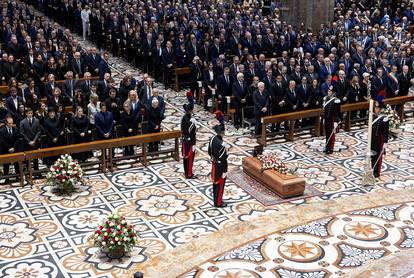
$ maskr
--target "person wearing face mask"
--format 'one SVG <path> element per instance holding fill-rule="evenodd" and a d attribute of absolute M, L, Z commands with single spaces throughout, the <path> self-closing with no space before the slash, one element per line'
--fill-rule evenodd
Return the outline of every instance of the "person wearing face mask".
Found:
<path fill-rule="evenodd" d="M 227 173 L 228 169 L 228 165 L 227 158 L 228 158 L 227 149 L 223 140 L 223 137 L 225 133 L 224 125 L 220 124 L 222 125 L 217 125 L 213 128 L 216 133 L 216 135 L 211 138 L 209 143 L 208 152 L 210 156 L 212 163 L 212 167 L 211 178 L 213 182 L 213 191 L 214 207 L 223 207 L 227 206 L 222 200 Z"/>
<path fill-rule="evenodd" d="M 189 104 L 184 104 L 183 109 L 184 107 L 185 113 L 181 121 L 182 145 L 182 149 L 183 163 L 185 175 L 186 179 L 190 179 L 194 178 L 193 171 L 193 166 L 195 154 L 196 134 L 196 127 L 195 122 L 193 117 L 192 119 L 193 105 Z"/>

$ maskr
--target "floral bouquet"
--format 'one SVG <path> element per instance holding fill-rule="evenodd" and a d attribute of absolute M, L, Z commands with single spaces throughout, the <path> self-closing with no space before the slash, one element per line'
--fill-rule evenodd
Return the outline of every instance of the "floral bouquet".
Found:
<path fill-rule="evenodd" d="M 94 246 L 98 247 L 102 250 L 106 250 L 109 251 L 111 257 L 115 258 L 119 258 L 123 256 L 125 252 L 132 251 L 133 247 L 137 245 L 138 239 L 136 232 L 133 228 L 133 226 L 127 223 L 124 216 L 121 216 L 117 214 L 110 214 L 105 221 L 103 221 L 97 229 L 92 237 L 94 241 Z"/>
<path fill-rule="evenodd" d="M 383 114 L 388 117 L 389 121 L 389 129 L 394 131 L 399 129 L 400 125 L 400 118 L 398 114 L 395 110 L 394 111 L 388 103 L 385 108 Z"/>
<path fill-rule="evenodd" d="M 84 174 L 79 164 L 76 160 L 73 160 L 71 156 L 67 154 L 63 155 L 51 166 L 47 175 L 47 183 L 54 185 L 59 192 L 65 194 L 69 194 L 75 191 L 75 185 L 84 182 Z"/>
<path fill-rule="evenodd" d="M 293 173 L 292 169 L 289 169 L 283 162 L 278 159 L 276 154 L 272 152 L 269 152 L 264 154 L 258 155 L 258 159 L 262 164 L 261 172 L 262 171 L 269 169 L 273 169 L 278 172 L 282 174 L 288 175 L 289 174 L 293 174 Z"/>

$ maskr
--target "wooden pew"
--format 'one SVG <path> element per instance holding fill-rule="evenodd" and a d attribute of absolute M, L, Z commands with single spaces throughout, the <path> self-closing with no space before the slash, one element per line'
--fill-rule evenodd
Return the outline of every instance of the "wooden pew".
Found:
<path fill-rule="evenodd" d="M 174 71 L 175 86 L 174 89 L 175 91 L 179 91 L 180 87 L 180 85 L 187 84 L 189 84 L 188 75 L 189 75 L 191 71 L 189 67 L 184 67 L 182 68 L 175 68 Z M 183 76 L 187 77 L 185 81 L 180 80 L 180 77 L 184 77 Z"/>
<path fill-rule="evenodd" d="M 17 162 L 19 166 L 19 170 L 20 184 L 22 187 L 24 184 L 24 179 L 23 166 L 23 162 L 25 159 L 25 153 L 23 152 L 16 152 L 16 153 L 1 155 L 0 156 L 0 164 L 5 164 L 9 163 L 12 164 L 16 162 Z"/>
<path fill-rule="evenodd" d="M 261 118 L 262 126 L 262 130 L 261 137 L 257 140 L 261 145 L 266 146 L 267 144 L 267 125 L 279 123 L 287 121 L 289 122 L 289 127 L 287 139 L 293 142 L 294 136 L 294 121 L 303 118 L 315 118 L 315 123 L 314 127 L 316 136 L 320 136 L 320 116 L 323 110 L 318 108 L 319 109 L 312 109 L 295 112 L 286 113 L 282 114 L 263 117 Z"/>
<path fill-rule="evenodd" d="M 156 153 L 156 154 L 165 153 L 171 153 L 175 160 L 179 161 L 179 139 L 181 135 L 181 131 L 178 130 L 174 131 L 168 131 L 134 136 L 114 139 L 102 140 L 84 143 L 41 149 L 24 152 L 23 160 L 29 161 L 28 173 L 29 177 L 28 179 L 31 184 L 33 181 L 33 171 L 31 165 L 31 161 L 34 159 L 38 159 L 62 155 L 63 154 L 70 154 L 97 150 L 101 150 L 101 155 L 99 163 L 101 164 L 101 171 L 105 173 L 108 167 L 111 171 L 113 168 L 113 164 L 112 149 L 116 147 L 120 147 L 132 145 L 141 145 L 142 149 L 142 153 L 136 156 L 141 158 L 141 160 L 144 166 L 148 166 L 148 155 L 152 155 L 147 152 L 146 144 L 152 142 L 173 139 L 175 140 L 174 149 L 163 150 Z M 109 150 L 109 154 L 107 158 L 106 151 Z M 0 156 L 0 161 L 2 161 L 2 156 Z M 125 157 L 120 158 L 125 160 Z"/>
<path fill-rule="evenodd" d="M 262 117 L 262 130 L 261 137 L 257 140 L 261 145 L 266 146 L 267 144 L 267 125 L 287 121 L 289 121 L 289 127 L 287 139 L 291 141 L 294 139 L 294 121 L 304 118 L 315 118 L 315 126 L 314 124 L 315 132 L 315 136 L 321 136 L 320 123 L 321 125 L 320 115 L 322 115 L 323 111 L 320 107 L 316 109 L 312 109 L 295 112 L 288 113 L 277 115 Z M 344 130 L 350 131 L 351 125 L 351 111 L 367 110 L 370 102 L 360 102 L 358 103 L 347 104 L 341 105 L 341 112 L 346 114 Z M 385 104 L 394 105 L 399 105 L 399 109 L 398 113 L 401 121 L 402 122 L 404 118 L 404 103 L 414 101 L 414 95 L 410 96 L 401 96 L 387 99 L 383 99 Z"/>
<path fill-rule="evenodd" d="M 6 85 L 2 85 L 4 86 L 0 86 L 0 94 L 4 95 L 7 94 L 8 90 L 8 86 Z M 63 85 L 65 81 L 66 80 L 56 80 L 55 83 L 60 86 L 64 86 Z M 99 77 L 97 76 L 93 77 L 91 77 L 90 80 L 93 81 L 99 80 Z M 83 78 L 79 78 L 81 79 L 77 79 L 77 81 L 84 81 L 87 79 Z M 46 84 L 47 82 L 45 81 L 44 83 Z"/>

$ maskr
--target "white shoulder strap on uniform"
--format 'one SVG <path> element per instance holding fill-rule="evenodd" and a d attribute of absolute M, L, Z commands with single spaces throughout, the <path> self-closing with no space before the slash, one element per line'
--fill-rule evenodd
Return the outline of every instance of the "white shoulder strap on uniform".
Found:
<path fill-rule="evenodd" d="M 330 102 L 335 100 L 335 98 L 332 98 L 326 102 L 323 106 L 324 109 L 326 105 L 330 103 Z"/>
<path fill-rule="evenodd" d="M 372 123 L 372 125 L 378 121 L 380 119 L 384 117 L 385 116 L 381 115 L 377 117 Z"/>

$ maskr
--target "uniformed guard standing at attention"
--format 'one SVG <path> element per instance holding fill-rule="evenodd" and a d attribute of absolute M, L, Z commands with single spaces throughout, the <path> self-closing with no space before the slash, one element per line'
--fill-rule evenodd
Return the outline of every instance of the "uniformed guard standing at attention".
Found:
<path fill-rule="evenodd" d="M 333 86 L 330 86 L 327 93 L 327 96 L 324 97 L 323 109 L 324 117 L 324 124 L 326 139 L 325 150 L 323 151 L 327 154 L 332 154 L 334 149 L 335 139 L 335 134 L 338 127 L 338 123 L 340 120 L 339 115 L 340 117 L 340 105 L 341 101 L 335 97 L 335 94 L 333 90 Z"/>
<path fill-rule="evenodd" d="M 386 108 L 382 101 L 377 101 L 375 104 L 375 110 L 374 108 L 375 117 L 372 123 L 371 150 L 372 156 L 371 161 L 374 177 L 379 177 L 380 175 L 382 163 L 382 157 L 385 153 L 386 145 L 388 141 L 389 125 L 389 120 L 387 116 L 381 114 L 381 110 Z"/>
<path fill-rule="evenodd" d="M 209 144 L 208 151 L 212 161 L 212 171 L 211 175 L 213 183 L 213 187 L 214 207 L 223 207 L 228 206 L 222 202 L 222 198 L 227 174 L 228 166 L 227 160 L 228 156 L 226 148 L 223 141 L 225 130 L 223 125 L 217 125 L 213 127 L 217 135 L 212 137 Z"/>
<path fill-rule="evenodd" d="M 181 121 L 182 145 L 182 153 L 184 169 L 186 179 L 190 179 L 194 178 L 193 171 L 193 166 L 195 154 L 195 149 L 194 149 L 196 142 L 196 127 L 195 122 L 193 117 L 192 119 L 193 105 L 189 104 L 184 104 L 183 106 L 185 113 Z"/>

